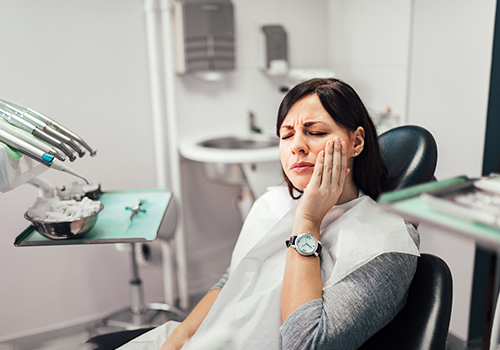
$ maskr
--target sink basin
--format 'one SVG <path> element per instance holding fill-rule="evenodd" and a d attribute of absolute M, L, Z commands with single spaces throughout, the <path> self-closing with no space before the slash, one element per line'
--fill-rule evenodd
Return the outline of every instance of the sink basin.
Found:
<path fill-rule="evenodd" d="M 272 137 L 265 135 L 253 135 L 244 137 L 236 136 L 222 137 L 210 139 L 205 141 L 199 142 L 198 145 L 203 147 L 221 149 L 258 149 L 263 148 L 276 147 L 279 145 L 279 141 L 276 137 Z"/>
<path fill-rule="evenodd" d="M 275 161 L 279 160 L 279 138 L 271 134 L 236 134 L 230 135 L 215 135 L 186 139 L 180 144 L 180 151 L 183 156 L 188 159 L 205 163 L 243 164 Z"/>
<path fill-rule="evenodd" d="M 282 184 L 282 176 L 279 155 L 279 138 L 272 134 L 252 134 L 244 133 L 226 134 L 195 135 L 188 138 L 183 138 L 179 145 L 179 150 L 182 156 L 189 160 L 203 163 L 204 176 L 209 180 L 220 184 L 241 186 L 244 190 L 249 188 L 253 196 L 257 197 L 264 193 L 268 186 Z"/>

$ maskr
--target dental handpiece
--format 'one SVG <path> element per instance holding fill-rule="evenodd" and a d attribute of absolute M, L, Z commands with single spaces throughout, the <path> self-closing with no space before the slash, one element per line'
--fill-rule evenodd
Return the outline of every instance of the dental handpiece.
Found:
<path fill-rule="evenodd" d="M 92 157 L 96 155 L 97 151 L 93 149 L 79 136 L 54 120 L 28 107 L 27 111 L 32 115 L 42 121 L 46 123 L 61 133 L 72 139 L 76 141 L 89 151 L 89 152 Z"/>
<path fill-rule="evenodd" d="M 32 124 L 20 118 L 5 110 L 0 107 L 0 116 L 5 120 L 11 124 L 31 134 L 61 150 L 71 161 L 75 161 L 76 157 L 60 140 L 56 139 L 42 131 L 38 129 Z"/>
<path fill-rule="evenodd" d="M 85 153 L 73 140 L 57 131 L 53 129 L 46 123 L 31 115 L 24 109 L 8 103 L 4 101 L 0 101 L 0 107 L 14 115 L 32 124 L 40 130 L 68 145 L 77 152 L 80 157 L 83 157 Z"/>
<path fill-rule="evenodd" d="M 0 130 L 3 130 L 8 133 L 24 141 L 29 143 L 33 146 L 38 148 L 62 161 L 64 161 L 66 158 L 62 152 L 57 149 L 52 147 L 48 144 L 38 139 L 34 136 L 12 125 L 6 121 L 0 118 Z"/>
<path fill-rule="evenodd" d="M 8 103 L 26 111 L 26 112 L 43 122 L 44 122 L 56 130 L 70 138 L 74 140 L 87 149 L 92 157 L 96 155 L 97 150 L 92 149 L 82 138 L 70 130 L 65 127 L 54 120 L 35 110 L 31 108 L 23 106 L 14 102 L 3 99 L 0 99 L 2 102 Z"/>
<path fill-rule="evenodd" d="M 0 130 L 0 141 L 4 143 L 8 146 L 37 161 L 45 166 L 53 168 L 60 171 L 66 172 L 82 179 L 88 184 L 90 183 L 81 175 L 57 159 L 52 155 L 14 136 L 3 130 Z"/>

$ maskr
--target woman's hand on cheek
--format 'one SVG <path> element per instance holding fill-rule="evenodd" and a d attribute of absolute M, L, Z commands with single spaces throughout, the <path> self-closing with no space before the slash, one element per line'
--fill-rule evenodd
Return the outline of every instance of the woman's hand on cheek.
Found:
<path fill-rule="evenodd" d="M 308 221 L 319 228 L 323 219 L 326 214 L 338 201 L 343 190 L 346 176 L 348 172 L 347 167 L 346 145 L 337 138 L 326 143 L 325 150 L 320 152 L 317 157 L 313 173 L 310 181 L 306 188 L 297 208 L 296 216 L 296 220 L 304 220 Z"/>

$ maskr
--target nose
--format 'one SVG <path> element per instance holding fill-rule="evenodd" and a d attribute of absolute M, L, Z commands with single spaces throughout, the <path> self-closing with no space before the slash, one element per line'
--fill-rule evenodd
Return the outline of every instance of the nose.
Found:
<path fill-rule="evenodd" d="M 293 138 L 291 146 L 291 150 L 293 154 L 303 153 L 307 155 L 308 153 L 308 148 L 306 136 L 300 133 L 296 133 Z"/>

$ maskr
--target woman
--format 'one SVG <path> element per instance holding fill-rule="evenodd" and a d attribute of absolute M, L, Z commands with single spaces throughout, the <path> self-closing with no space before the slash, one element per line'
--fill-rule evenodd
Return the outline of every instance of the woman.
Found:
<path fill-rule="evenodd" d="M 233 253 L 228 273 L 200 302 L 182 324 L 174 330 L 161 350 L 180 349 L 188 339 L 208 333 L 214 324 L 224 324 L 233 327 L 235 336 L 241 339 L 245 349 L 356 349 L 391 320 L 405 304 L 407 291 L 416 268 L 418 253 L 418 232 L 396 215 L 383 212 L 373 200 L 379 195 L 386 178 L 386 171 L 381 157 L 375 128 L 366 109 L 355 91 L 348 85 L 338 79 L 314 79 L 298 85 L 287 93 L 279 108 L 277 126 L 281 162 L 288 190 L 282 186 L 271 189 L 256 201 L 244 224 Z"/>

